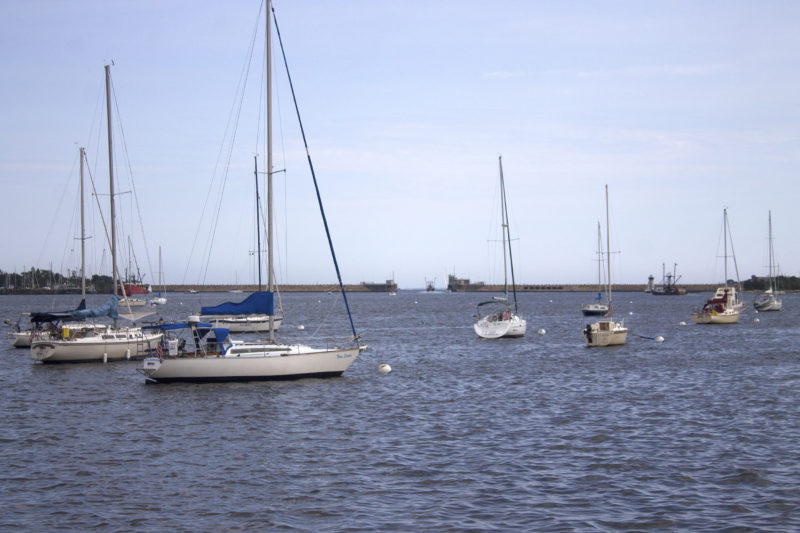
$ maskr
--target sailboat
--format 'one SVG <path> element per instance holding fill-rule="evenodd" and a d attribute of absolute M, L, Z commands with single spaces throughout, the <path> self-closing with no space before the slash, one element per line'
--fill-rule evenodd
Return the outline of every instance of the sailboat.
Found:
<path fill-rule="evenodd" d="M 581 309 L 584 316 L 600 316 L 605 315 L 608 311 L 608 306 L 602 302 L 602 257 L 603 253 L 602 249 L 601 228 L 599 220 L 598 223 L 597 229 L 598 245 L 598 291 L 594 302 L 587 304 L 582 304 Z"/>
<path fill-rule="evenodd" d="M 728 272 L 727 263 L 728 259 L 727 248 L 730 232 L 726 207 L 723 211 L 724 270 L 725 281 L 723 286 L 717 288 L 713 297 L 707 301 L 701 309 L 695 309 L 691 316 L 692 321 L 698 324 L 726 324 L 737 323 L 743 306 L 738 289 L 728 284 Z M 735 256 L 731 239 L 731 248 L 735 265 Z M 738 278 L 738 266 L 737 268 L 737 280 Z"/>
<path fill-rule="evenodd" d="M 93 317 L 108 316 L 114 320 L 113 328 L 80 330 L 76 332 L 64 326 L 61 338 L 35 339 L 31 346 L 31 355 L 33 359 L 45 363 L 86 362 L 107 361 L 140 358 L 156 348 L 163 335 L 159 332 L 145 332 L 139 327 L 117 328 L 118 308 L 118 295 L 112 294 L 110 301 L 99 308 L 72 312 L 71 317 L 78 320 Z M 110 77 L 109 66 L 105 65 L 105 73 L 109 166 L 111 234 L 110 238 L 113 286 L 115 290 L 118 282 L 118 272 L 116 258 L 116 239 L 112 133 L 111 116 Z M 85 155 L 82 150 L 82 166 Z"/>
<path fill-rule="evenodd" d="M 608 194 L 608 187 L 606 184 L 605 189 L 606 213 L 606 230 L 607 244 L 606 248 L 607 268 L 608 273 L 607 280 L 607 287 L 608 311 L 605 316 L 605 319 L 586 325 L 583 331 L 584 338 L 588 347 L 600 347 L 616 345 L 624 345 L 626 341 L 628 330 L 624 326 L 623 321 L 615 322 L 613 319 L 613 308 L 611 284 L 611 267 L 609 209 Z"/>
<path fill-rule="evenodd" d="M 189 331 L 193 341 L 188 349 L 175 339 L 169 338 L 160 346 L 159 357 L 145 358 L 139 371 L 145 376 L 147 383 L 236 381 L 241 380 L 273 380 L 339 376 L 351 365 L 366 346 L 359 345 L 346 294 L 337 262 L 310 155 L 308 160 L 327 237 L 341 292 L 353 335 L 349 346 L 316 348 L 303 344 L 284 344 L 275 342 L 275 319 L 272 309 L 272 296 L 274 289 L 272 187 L 273 166 L 272 162 L 271 41 L 271 1 L 266 0 L 266 42 L 267 184 L 268 191 L 267 228 L 268 291 L 255 293 L 247 299 L 260 300 L 253 305 L 263 305 L 269 315 L 269 342 L 260 343 L 226 342 L 227 330 L 201 321 L 201 317 L 191 316 L 188 322 L 175 325 L 159 325 L 155 327 L 169 334 L 178 331 Z M 308 149 L 296 100 L 295 107 L 307 155 Z M 275 28 L 279 41 L 281 36 L 275 18 Z"/>
<path fill-rule="evenodd" d="M 81 300 L 77 308 L 73 310 L 60 312 L 38 312 L 24 313 L 30 318 L 31 328 L 27 330 L 22 330 L 18 320 L 16 324 L 16 331 L 10 331 L 7 336 L 15 348 L 30 348 L 34 339 L 45 339 L 56 338 L 60 333 L 58 326 L 61 322 L 72 320 L 72 312 L 85 309 L 86 301 L 85 254 L 84 203 L 84 177 L 83 173 L 84 153 L 84 147 L 79 147 L 80 167 L 80 214 L 81 234 L 80 238 L 81 244 Z M 82 329 L 95 329 L 96 325 L 89 323 L 72 323 L 68 327 L 75 331 Z"/>
<path fill-rule="evenodd" d="M 528 322 L 519 315 L 514 274 L 506 196 L 502 165 L 502 157 L 499 157 L 499 170 L 501 197 L 501 226 L 503 237 L 504 289 L 504 296 L 478 304 L 478 319 L 474 326 L 475 333 L 481 338 L 492 339 L 504 337 L 521 337 L 525 335 Z M 508 280 L 509 262 L 511 274 L 513 301 L 513 310 L 509 301 Z"/>
<path fill-rule="evenodd" d="M 769 213 L 769 288 L 762 294 L 756 297 L 754 304 L 755 309 L 759 311 L 780 311 L 782 308 L 782 300 L 777 296 L 778 290 L 775 273 L 775 268 L 771 214 L 771 210 Z"/>
<path fill-rule="evenodd" d="M 149 300 L 152 305 L 164 305 L 167 303 L 166 292 L 163 280 L 163 267 L 161 251 L 161 246 L 159 246 L 159 278 L 158 282 L 160 287 L 160 290 L 157 295 Z"/>

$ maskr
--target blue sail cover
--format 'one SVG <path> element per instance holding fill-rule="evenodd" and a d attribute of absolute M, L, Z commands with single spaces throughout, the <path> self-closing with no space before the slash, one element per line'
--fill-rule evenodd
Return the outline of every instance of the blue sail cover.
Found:
<path fill-rule="evenodd" d="M 32 312 L 30 320 L 32 323 L 55 322 L 60 320 L 67 321 L 72 319 L 72 313 L 76 311 L 83 310 L 86 308 L 85 299 L 82 299 L 79 305 L 75 310 L 58 312 Z"/>
<path fill-rule="evenodd" d="M 238 303 L 228 302 L 212 307 L 201 307 L 201 315 L 238 315 L 261 314 L 274 315 L 273 292 L 263 291 L 261 292 L 255 292 L 249 296 L 243 301 Z"/>
<path fill-rule="evenodd" d="M 112 295 L 110 300 L 104 305 L 98 308 L 78 310 L 71 313 L 72 320 L 81 320 L 93 317 L 102 317 L 107 316 L 113 319 L 119 318 L 118 311 L 118 298 L 116 295 Z"/>

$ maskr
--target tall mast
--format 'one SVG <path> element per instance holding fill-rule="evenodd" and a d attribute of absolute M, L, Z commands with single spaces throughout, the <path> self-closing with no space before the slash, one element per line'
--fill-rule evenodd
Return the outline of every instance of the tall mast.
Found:
<path fill-rule="evenodd" d="M 163 276 L 163 268 L 161 251 L 161 247 L 160 244 L 158 249 L 159 253 L 159 283 L 161 286 L 161 290 L 163 291 L 164 289 Z"/>
<path fill-rule="evenodd" d="M 598 300 L 602 299 L 601 298 L 602 286 L 602 278 L 601 274 L 602 262 L 602 245 L 601 228 L 601 224 L 598 219 L 597 227 L 598 237 L 598 260 Z"/>
<path fill-rule="evenodd" d="M 271 13 L 272 9 L 271 0 L 266 0 L 266 103 L 267 121 L 267 216 L 268 266 L 268 289 L 270 293 L 274 291 L 273 237 L 273 193 L 272 174 L 273 170 L 272 147 L 272 79 L 271 56 Z M 269 342 L 275 342 L 273 313 L 269 315 Z"/>
<path fill-rule="evenodd" d="M 609 317 L 613 319 L 612 293 L 611 292 L 611 263 L 610 259 L 611 255 L 610 248 L 610 234 L 609 211 L 608 190 L 608 186 L 606 183 L 605 188 L 606 204 L 607 242 L 607 267 L 608 271 L 607 282 L 607 288 L 609 311 Z"/>
<path fill-rule="evenodd" d="M 769 230 L 769 276 L 770 290 L 773 294 L 775 292 L 774 281 L 774 275 L 773 268 L 774 256 L 773 243 L 772 232 L 771 215 L 771 211 L 768 212 Z"/>
<path fill-rule="evenodd" d="M 511 272 L 512 289 L 514 300 L 514 309 L 515 313 L 518 313 L 518 306 L 514 273 L 513 258 L 511 247 L 511 239 L 506 196 L 502 168 L 502 159 L 501 155 L 499 159 L 501 186 L 503 219 L 505 231 L 504 232 L 504 272 L 505 270 L 505 242 L 506 236 L 508 241 L 508 259 Z M 507 280 L 506 283 L 506 300 L 508 296 L 507 289 Z"/>
<path fill-rule="evenodd" d="M 727 260 L 727 241 L 728 237 L 727 226 L 727 208 L 724 208 L 723 227 L 724 253 L 724 283 L 726 287 L 728 283 Z"/>
<path fill-rule="evenodd" d="M 80 197 L 80 207 L 81 237 L 81 292 L 82 300 L 85 300 L 85 246 L 84 211 L 84 148 L 80 147 Z"/>
<path fill-rule="evenodd" d="M 502 166 L 502 156 L 499 156 L 499 166 L 501 195 L 501 223 L 503 247 L 504 275 L 504 292 L 507 301 L 508 298 L 508 285 L 506 247 L 506 236 L 508 228 L 506 221 L 504 180 Z"/>
<path fill-rule="evenodd" d="M 258 292 L 262 291 L 262 275 L 261 252 L 260 227 L 260 198 L 258 182 L 257 156 L 254 156 L 254 172 L 256 196 L 256 211 L 255 216 L 257 236 L 257 252 L 258 276 Z"/>
<path fill-rule="evenodd" d="M 113 167 L 112 127 L 111 116 L 110 87 L 110 66 L 106 64 L 104 68 L 105 72 L 106 100 L 107 108 L 107 128 L 108 150 L 109 177 L 110 189 L 110 207 L 111 229 L 111 245 L 112 265 L 113 295 L 116 295 L 118 277 L 116 257 L 116 244 L 114 184 Z M 114 329 L 117 325 L 117 320 L 114 318 Z"/>

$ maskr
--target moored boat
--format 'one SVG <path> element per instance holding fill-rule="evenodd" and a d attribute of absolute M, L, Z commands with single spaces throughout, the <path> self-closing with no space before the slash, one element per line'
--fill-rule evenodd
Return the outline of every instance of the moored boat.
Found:
<path fill-rule="evenodd" d="M 780 311 L 782 308 L 782 301 L 778 295 L 778 290 L 775 273 L 774 249 L 773 244 L 772 227 L 771 210 L 769 214 L 769 288 L 763 293 L 757 296 L 754 301 L 754 308 L 760 312 L 765 311 Z"/>
<path fill-rule="evenodd" d="M 209 323 L 198 322 L 195 316 L 186 323 L 147 326 L 165 333 L 165 339 L 160 346 L 161 356 L 145 359 L 139 369 L 149 383 L 244 381 L 335 377 L 342 375 L 357 357 L 363 346 L 316 349 L 304 344 L 248 343 L 230 341 L 226 328 L 215 328 Z M 192 341 L 184 342 L 174 333 L 188 330 Z"/>
<path fill-rule="evenodd" d="M 724 285 L 717 288 L 713 297 L 705 302 L 702 308 L 692 311 L 691 320 L 697 324 L 730 324 L 737 323 L 744 306 L 740 297 L 740 291 L 728 283 L 728 269 L 727 265 L 728 255 L 728 242 L 730 238 L 730 231 L 727 214 L 727 208 L 723 208 L 723 220 L 724 274 L 725 281 Z M 734 253 L 731 239 L 731 252 Z M 735 265 L 735 253 L 733 257 Z M 737 280 L 738 278 L 738 266 L 737 268 Z"/>
<path fill-rule="evenodd" d="M 113 326 L 102 330 L 89 330 L 77 331 L 73 334 L 65 327 L 61 338 L 34 339 L 31 345 L 31 355 L 34 360 L 46 363 L 91 362 L 141 358 L 155 348 L 161 337 L 161 333 L 146 333 L 137 327 L 117 328 L 118 310 L 118 295 L 113 293 L 108 303 L 98 308 L 77 310 L 69 314 L 72 320 L 82 320 L 104 316 L 113 318 Z M 112 272 L 113 288 L 117 288 L 119 278 L 116 257 L 116 234 L 113 151 L 112 140 L 110 74 L 110 67 L 105 65 L 106 106 L 107 114 L 110 213 L 110 242 L 112 261 Z M 81 148 L 81 178 L 85 154 Z M 125 302 L 129 307 L 131 302 Z"/>
<path fill-rule="evenodd" d="M 499 168 L 501 207 L 501 224 L 503 248 L 504 280 L 504 297 L 496 297 L 492 300 L 480 303 L 477 305 L 478 319 L 473 326 L 475 332 L 479 337 L 487 339 L 495 339 L 505 337 L 521 337 L 525 335 L 528 322 L 520 316 L 518 308 L 511 242 L 505 187 L 502 164 L 502 157 L 499 157 Z M 509 263 L 511 275 L 511 286 L 513 297 L 513 307 L 509 299 L 509 285 L 508 281 Z M 491 310 L 487 312 L 483 312 L 484 307 Z"/>
<path fill-rule="evenodd" d="M 273 300 L 274 288 L 272 182 L 273 172 L 271 123 L 272 119 L 271 98 L 271 16 L 276 17 L 268 0 L 266 4 L 266 111 L 267 173 L 267 286 L 268 290 L 255 292 L 242 302 L 222 304 L 213 309 L 203 308 L 203 315 L 208 317 L 243 316 L 254 310 L 267 315 L 269 342 L 233 342 L 227 339 L 228 328 L 216 327 L 210 322 L 202 323 L 200 317 L 191 317 L 185 328 L 161 329 L 165 333 L 187 328 L 191 333 L 193 349 L 187 350 L 178 343 L 166 341 L 167 350 L 162 346 L 158 357 L 145 358 L 139 370 L 149 383 L 238 381 L 243 380 L 275 380 L 340 376 L 367 346 L 361 346 L 356 332 L 334 250 L 313 166 L 304 134 L 303 138 L 318 203 L 341 293 L 353 336 L 347 342 L 348 346 L 330 346 L 323 348 L 313 348 L 304 344 L 284 344 L 275 341 L 275 328 L 279 317 L 274 317 Z M 259 285 L 261 285 L 260 223 L 257 225 Z M 295 99 L 295 108 L 302 133 L 299 109 Z M 257 213 L 260 205 L 256 188 Z M 288 66 L 285 62 L 289 84 Z M 276 34 L 280 37 L 276 22 Z"/>
<path fill-rule="evenodd" d="M 607 265 L 607 290 L 608 312 L 604 315 L 605 319 L 591 324 L 587 324 L 583 331 L 584 339 L 588 347 L 602 347 L 618 345 L 624 345 L 626 342 L 628 330 L 624 325 L 623 321 L 615 322 L 613 318 L 613 308 L 611 284 L 611 262 L 609 226 L 608 185 L 605 186 L 606 209 L 606 223 L 607 229 L 606 233 L 607 241 L 606 251 Z"/>

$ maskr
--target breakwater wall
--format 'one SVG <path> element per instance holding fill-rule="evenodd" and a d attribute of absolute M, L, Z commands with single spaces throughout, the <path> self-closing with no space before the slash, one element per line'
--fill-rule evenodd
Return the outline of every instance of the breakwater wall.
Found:
<path fill-rule="evenodd" d="M 597 292 L 597 284 L 521 284 L 517 286 L 517 292 Z M 192 290 L 200 292 L 227 292 L 237 289 L 247 292 L 257 291 L 257 286 L 243 285 L 236 286 L 232 285 L 174 285 L 166 287 L 168 292 L 188 292 Z M 293 285 L 279 285 L 280 292 L 336 292 L 340 287 L 336 284 L 293 284 Z M 643 284 L 612 284 L 612 290 L 620 292 L 644 292 L 648 285 Z M 719 284 L 688 284 L 680 286 L 690 292 L 705 292 L 714 291 Z M 484 284 L 479 289 L 469 292 L 503 292 L 503 284 Z M 346 284 L 344 289 L 348 292 L 381 292 L 366 288 L 363 284 Z M 424 287 L 406 289 L 409 290 L 424 290 Z M 401 286 L 400 290 L 404 290 Z"/>
<path fill-rule="evenodd" d="M 236 290 L 246 293 L 257 291 L 257 285 L 232 285 L 210 284 L 208 285 L 166 285 L 166 293 L 186 293 L 191 291 L 202 292 L 230 292 Z M 597 284 L 521 284 L 517 286 L 517 292 L 597 292 Z M 336 284 L 292 284 L 290 285 L 280 285 L 279 290 L 283 292 L 338 292 L 340 287 Z M 0 294 L 58 294 L 77 293 L 74 289 L 67 290 L 35 288 L 37 289 L 28 289 L 0 288 Z M 616 292 L 644 292 L 647 284 L 613 284 L 612 289 Z M 720 284 L 687 284 L 679 286 L 690 292 L 713 292 Z M 345 290 L 352 293 L 365 292 L 389 292 L 369 288 L 363 284 L 345 284 Z M 484 284 L 475 289 L 466 292 L 503 292 L 503 284 Z M 404 290 L 423 291 L 424 287 L 410 288 Z"/>

